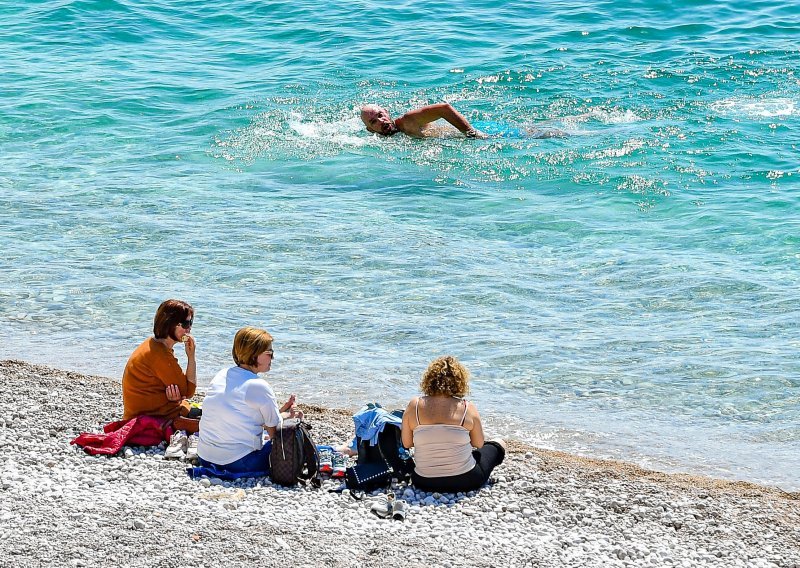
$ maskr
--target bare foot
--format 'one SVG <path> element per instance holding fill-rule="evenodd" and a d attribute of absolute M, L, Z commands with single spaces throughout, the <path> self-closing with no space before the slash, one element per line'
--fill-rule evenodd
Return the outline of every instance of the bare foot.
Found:
<path fill-rule="evenodd" d="M 342 446 L 335 447 L 334 450 L 339 453 L 352 457 L 357 455 L 357 452 L 346 445 L 342 445 Z"/>

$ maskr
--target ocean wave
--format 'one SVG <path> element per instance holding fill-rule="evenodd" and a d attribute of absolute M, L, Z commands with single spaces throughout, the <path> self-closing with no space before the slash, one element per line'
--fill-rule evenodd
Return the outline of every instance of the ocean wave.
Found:
<path fill-rule="evenodd" d="M 738 96 L 723 99 L 709 104 L 709 109 L 723 116 L 757 118 L 776 118 L 789 117 L 799 114 L 797 100 L 785 97 L 763 98 Z"/>

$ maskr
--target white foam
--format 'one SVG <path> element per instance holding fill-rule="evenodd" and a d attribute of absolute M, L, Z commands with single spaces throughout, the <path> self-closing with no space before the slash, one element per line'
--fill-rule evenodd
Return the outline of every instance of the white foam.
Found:
<path fill-rule="evenodd" d="M 754 118 L 765 117 L 765 118 L 778 117 L 786 117 L 798 114 L 797 104 L 794 100 L 787 98 L 774 98 L 756 99 L 749 97 L 733 97 L 714 102 L 710 105 L 710 109 L 719 114 L 729 116 L 742 116 Z"/>
<path fill-rule="evenodd" d="M 323 138 L 335 144 L 354 146 L 363 146 L 366 141 L 365 137 L 356 135 L 362 130 L 363 126 L 359 118 L 353 118 L 330 122 L 316 121 L 304 122 L 302 115 L 296 113 L 292 113 L 288 121 L 289 128 L 304 138 L 315 139 Z"/>
<path fill-rule="evenodd" d="M 632 111 L 628 110 L 594 108 L 587 114 L 593 118 L 607 124 L 624 124 L 637 122 L 642 120 L 642 118 Z"/>
<path fill-rule="evenodd" d="M 643 147 L 645 143 L 641 140 L 635 139 L 631 139 L 623 143 L 622 147 L 618 148 L 607 148 L 590 152 L 585 155 L 586 158 L 591 159 L 617 158 L 626 156 Z"/>

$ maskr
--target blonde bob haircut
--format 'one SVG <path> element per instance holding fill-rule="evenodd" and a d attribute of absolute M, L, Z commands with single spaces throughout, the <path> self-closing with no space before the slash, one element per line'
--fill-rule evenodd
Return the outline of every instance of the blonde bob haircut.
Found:
<path fill-rule="evenodd" d="M 247 365 L 248 366 L 253 366 L 257 365 L 257 359 L 262 353 L 272 350 L 273 337 L 265 330 L 253 327 L 244 327 L 237 332 L 234 339 L 232 351 L 232 357 L 237 366 Z"/>
<path fill-rule="evenodd" d="M 420 384 L 422 392 L 427 396 L 446 395 L 446 396 L 463 397 L 469 393 L 469 371 L 454 356 L 448 355 L 436 359 L 432 361 L 423 375 Z"/>

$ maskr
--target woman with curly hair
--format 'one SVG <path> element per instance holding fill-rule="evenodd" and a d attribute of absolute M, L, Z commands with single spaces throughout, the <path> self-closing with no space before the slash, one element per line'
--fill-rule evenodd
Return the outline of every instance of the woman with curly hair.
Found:
<path fill-rule="evenodd" d="M 469 391 L 469 371 L 454 357 L 450 355 L 434 359 L 423 375 L 420 386 L 424 396 L 412 398 L 404 413 L 401 433 L 403 445 L 408 448 L 414 447 L 415 470 L 411 478 L 415 486 L 425 491 L 464 492 L 478 489 L 488 480 L 494 468 L 503 461 L 505 454 L 505 445 L 503 441 L 485 441 L 478 409 L 463 398 Z"/>

